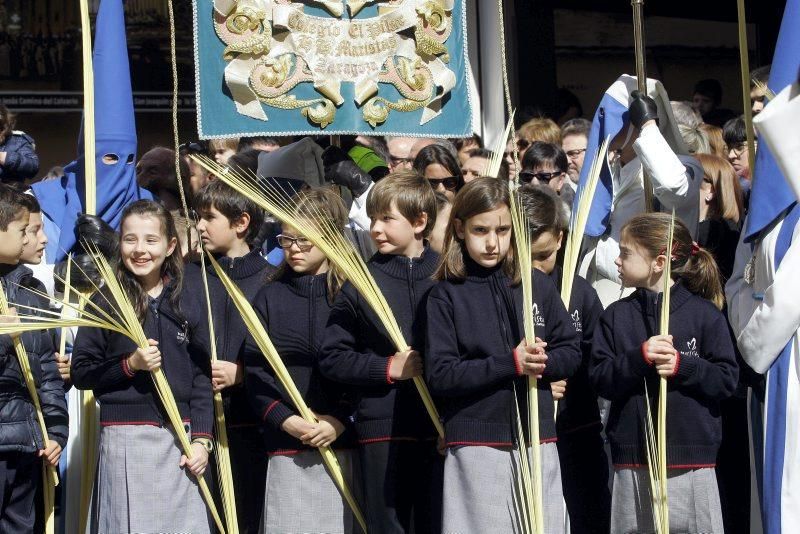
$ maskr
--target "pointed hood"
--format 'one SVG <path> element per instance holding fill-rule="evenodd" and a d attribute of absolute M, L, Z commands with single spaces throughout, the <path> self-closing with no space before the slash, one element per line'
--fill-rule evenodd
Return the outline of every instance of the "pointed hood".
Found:
<path fill-rule="evenodd" d="M 136 151 L 137 143 L 123 4 L 123 0 L 102 0 L 97 14 L 93 55 L 95 102 L 95 133 L 97 181 L 96 202 L 98 215 L 114 229 L 118 228 L 123 210 L 129 203 L 144 198 L 150 199 L 153 195 L 137 186 L 135 173 Z M 48 221 L 45 225 L 49 241 L 46 252 L 48 259 L 54 261 L 62 260 L 76 243 L 73 229 L 78 215 L 84 212 L 85 199 L 83 126 L 79 135 L 77 160 L 65 166 L 65 175 L 58 181 L 39 182 L 32 187 Z M 116 163 L 104 163 L 105 155 L 112 156 Z"/>
<path fill-rule="evenodd" d="M 592 163 L 606 137 L 613 138 L 629 124 L 628 109 L 631 100 L 630 93 L 637 89 L 637 77 L 624 74 L 617 79 L 605 93 L 595 113 L 587 144 L 587 149 L 573 208 L 573 214 L 588 178 Z M 613 187 L 610 168 L 607 159 L 603 166 L 586 225 L 586 235 L 596 237 L 603 235 L 606 231 L 613 199 Z M 656 101 L 658 107 L 659 129 L 667 142 L 676 154 L 685 156 L 688 152 L 673 116 L 667 93 L 659 80 L 647 79 L 647 94 Z"/>
<path fill-rule="evenodd" d="M 784 176 L 769 146 L 763 142 L 757 149 L 747 222 L 743 236 L 746 241 L 752 240 L 795 202 L 796 198 Z M 775 94 L 779 94 L 788 86 L 797 80 L 800 61 L 800 0 L 788 0 L 785 9 L 773 59 L 768 86 Z M 766 112 L 774 103 L 769 102 L 762 113 Z M 798 134 L 795 130 L 792 135 L 797 138 Z M 792 155 L 796 160 L 798 154 Z"/>

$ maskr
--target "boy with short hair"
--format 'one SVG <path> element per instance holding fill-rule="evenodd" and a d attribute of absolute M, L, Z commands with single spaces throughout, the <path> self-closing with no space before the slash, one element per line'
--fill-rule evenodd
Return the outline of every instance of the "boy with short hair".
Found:
<path fill-rule="evenodd" d="M 593 332 L 603 309 L 597 293 L 586 280 L 576 275 L 573 281 L 568 311 L 574 328 L 580 339 L 582 358 L 580 367 L 569 380 L 550 384 L 555 398 L 561 393 L 556 422 L 557 445 L 561 470 L 563 492 L 573 532 L 608 532 L 610 525 L 610 511 L 611 497 L 608 486 L 608 462 L 601 434 L 602 428 L 597 395 L 589 381 L 588 366 L 591 354 Z M 549 276 L 560 292 L 562 284 L 562 268 L 558 257 L 568 228 L 568 218 L 565 207 L 553 190 L 543 185 L 525 185 L 519 192 L 530 230 L 532 265 Z"/>
<path fill-rule="evenodd" d="M 34 502 L 38 487 L 42 481 L 40 461 L 56 467 L 68 436 L 68 418 L 62 382 L 55 362 L 51 340 L 45 331 L 33 331 L 18 335 L 25 347 L 32 371 L 38 378 L 37 391 L 48 435 L 47 443 L 41 434 L 33 401 L 30 396 L 20 369 L 11 335 L 0 335 L 0 455 L 0 532 L 33 532 L 42 519 L 41 507 Z M 0 186 L 0 279 L 9 305 L 40 307 L 42 300 L 28 289 L 35 287 L 39 289 L 42 285 L 19 260 L 28 242 L 27 228 L 29 221 L 29 213 L 20 194 L 5 186 Z"/>
<path fill-rule="evenodd" d="M 399 353 L 374 312 L 349 282 L 345 285 L 334 303 L 319 355 L 320 371 L 328 378 L 355 387 L 358 401 L 355 418 L 368 530 L 388 534 L 409 532 L 413 523 L 416 533 L 439 532 L 441 500 L 441 478 L 443 463 L 435 448 L 436 431 L 411 379 L 422 374 L 422 354 L 425 337 L 424 312 L 428 295 L 435 282 L 431 277 L 437 267 L 439 256 L 429 248 L 426 238 L 434 226 L 437 212 L 435 194 L 428 181 L 413 172 L 403 171 L 389 175 L 375 184 L 367 200 L 367 211 L 371 221 L 371 236 L 378 250 L 369 262 L 368 266 L 397 320 L 411 348 Z"/>
<path fill-rule="evenodd" d="M 207 263 L 206 269 L 211 307 L 213 316 L 218 361 L 212 364 L 212 385 L 215 391 L 222 391 L 234 483 L 236 487 L 236 503 L 240 533 L 258 533 L 264 496 L 267 459 L 259 431 L 259 418 L 250 407 L 243 388 L 243 369 L 242 352 L 248 331 L 234 304 L 212 266 Z M 240 194 L 221 181 L 211 181 L 199 191 L 194 200 L 194 205 L 199 217 L 197 229 L 205 249 L 212 253 L 228 275 L 248 298 L 253 298 L 273 269 L 259 254 L 259 248 L 250 248 L 264 220 L 263 211 L 250 199 Z M 206 303 L 200 266 L 196 263 L 186 267 L 184 283 L 196 300 L 193 304 L 205 308 Z"/>

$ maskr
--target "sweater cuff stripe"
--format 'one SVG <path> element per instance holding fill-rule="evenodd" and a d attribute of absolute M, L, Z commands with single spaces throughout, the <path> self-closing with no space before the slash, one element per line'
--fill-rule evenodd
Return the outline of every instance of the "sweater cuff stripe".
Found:
<path fill-rule="evenodd" d="M 136 375 L 134 371 L 130 369 L 127 359 L 127 357 L 125 357 L 121 360 L 121 364 L 123 372 L 128 378 L 132 378 Z"/>
<path fill-rule="evenodd" d="M 264 412 L 263 417 L 262 415 L 262 420 L 266 420 L 270 412 L 279 404 L 280 404 L 280 400 L 275 400 L 271 403 L 270 403 Z"/>
<path fill-rule="evenodd" d="M 647 342 L 646 342 L 641 345 L 641 354 L 643 359 L 648 366 L 652 366 L 653 365 L 653 361 L 648 358 L 647 353 Z"/>
<path fill-rule="evenodd" d="M 387 384 L 393 384 L 394 382 L 390 375 L 390 368 L 392 363 L 394 359 L 394 354 L 387 359 L 385 374 Z"/>
<path fill-rule="evenodd" d="M 520 359 L 519 358 L 517 349 L 515 348 L 512 352 L 516 373 L 519 377 L 523 375 L 523 371 Z"/>

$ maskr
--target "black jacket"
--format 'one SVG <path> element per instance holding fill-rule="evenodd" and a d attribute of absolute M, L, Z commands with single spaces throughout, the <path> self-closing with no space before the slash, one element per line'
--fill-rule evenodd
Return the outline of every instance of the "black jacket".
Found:
<path fill-rule="evenodd" d="M 524 336 L 522 309 L 522 284 L 513 285 L 500 268 L 486 269 L 468 260 L 466 278 L 462 281 L 442 281 L 430 294 L 427 310 L 428 320 L 426 355 L 426 375 L 432 394 L 442 396 L 441 407 L 448 446 L 467 445 L 511 446 L 516 434 L 515 387 L 522 421 L 527 436 L 527 381 L 515 356 L 515 349 Z M 540 271 L 533 271 L 535 334 L 546 342 L 547 363 L 538 391 L 540 438 L 542 442 L 555 441 L 554 405 L 549 382 L 571 377 L 579 367 L 581 360 L 577 337 L 569 317 L 551 280 Z"/>
<path fill-rule="evenodd" d="M 12 338 L 3 334 L 0 338 L 0 452 L 14 452 L 33 453 L 45 447 L 35 409 L 20 369 Z M 34 378 L 49 438 L 64 448 L 68 437 L 68 416 L 62 381 L 54 357 L 52 343 L 48 332 L 44 331 L 25 332 L 20 337 L 23 342 Z M 9 304 L 41 307 L 42 301 L 28 288 L 43 289 L 41 283 L 33 277 L 30 269 L 22 265 L 13 266 L 1 265 L 0 276 Z M 30 310 L 19 307 L 17 311 L 21 314 L 31 314 Z"/>
<path fill-rule="evenodd" d="M 211 264 L 207 260 L 206 268 L 214 327 L 217 355 L 220 360 L 244 365 L 242 354 L 248 331 L 244 322 L 231 298 Z M 253 299 L 259 290 L 263 287 L 274 268 L 261 257 L 258 250 L 255 249 L 241 258 L 220 257 L 216 259 L 220 265 L 248 299 Z M 223 389 L 222 393 L 226 423 L 228 428 L 258 425 L 259 417 L 252 411 L 242 384 Z M 185 300 L 187 306 L 195 308 L 198 313 L 208 314 L 200 264 L 191 264 L 186 267 L 184 276 Z"/>
<path fill-rule="evenodd" d="M 680 356 L 676 375 L 668 379 L 667 414 L 667 463 L 670 468 L 714 467 L 721 438 L 719 402 L 731 396 L 737 386 L 738 372 L 732 341 L 725 317 L 712 303 L 691 293 L 679 282 L 671 290 L 669 333 L 673 336 L 673 343 Z M 602 314 L 594 335 L 590 377 L 599 395 L 612 401 L 606 429 L 614 464 L 618 466 L 646 466 L 645 426 L 646 406 L 644 394 L 646 382 L 654 418 L 657 413 L 659 381 L 656 369 L 644 359 L 642 346 L 651 337 L 658 334 L 661 295 L 641 288 L 629 296 L 612 304 Z"/>
<path fill-rule="evenodd" d="M 317 356 L 331 308 L 328 298 L 327 275 L 300 275 L 287 268 L 286 273 L 260 290 L 254 300 L 254 306 L 272 342 L 309 408 L 318 414 L 334 416 L 350 430 L 337 439 L 335 447 L 340 448 L 352 445 L 352 417 L 353 406 L 346 396 L 346 389 L 322 376 L 318 369 Z M 245 351 L 246 377 L 245 388 L 254 409 L 264 421 L 264 439 L 268 451 L 272 453 L 290 453 L 309 448 L 282 430 L 281 425 L 288 417 L 299 414 L 265 358 L 250 335 Z"/>
<path fill-rule="evenodd" d="M 355 419 L 359 441 L 377 441 L 401 438 L 433 438 L 436 432 L 412 380 L 393 382 L 387 377 L 390 359 L 397 351 L 380 321 L 364 299 L 348 282 L 337 297 L 328 322 L 319 359 L 320 369 L 325 376 L 340 383 L 357 386 L 358 402 Z M 428 294 L 436 283 L 431 277 L 438 264 L 439 255 L 426 247 L 421 257 L 413 259 L 400 256 L 377 254 L 369 261 L 369 268 L 404 334 L 405 341 L 415 350 L 423 352 L 425 340 L 425 307 Z"/>
<path fill-rule="evenodd" d="M 78 331 L 73 348 L 71 373 L 74 385 L 79 389 L 92 389 L 100 407 L 100 421 L 102 425 L 135 424 L 162 426 L 168 425 L 169 421 L 161 404 L 150 373 L 146 371 L 132 372 L 127 365 L 127 357 L 138 348 L 134 342 L 120 333 L 98 328 L 81 327 Z M 171 285 L 167 285 L 158 298 L 151 300 L 143 327 L 146 337 L 160 342 L 158 347 L 162 355 L 162 369 L 172 390 L 182 419 L 191 423 L 192 437 L 211 437 L 213 424 L 212 394 L 210 376 L 205 311 L 182 305 L 180 313 L 171 307 L 168 296 L 173 289 Z M 94 296 L 95 303 L 103 302 L 102 297 Z"/>
<path fill-rule="evenodd" d="M 582 358 L 580 366 L 573 376 L 568 380 L 565 395 L 559 403 L 559 409 L 556 421 L 558 435 L 586 429 L 593 429 L 599 432 L 602 427 L 599 410 L 597 395 L 589 380 L 588 369 L 591 356 L 593 332 L 603 311 L 602 305 L 596 292 L 586 280 L 575 275 L 568 310 L 571 322 L 580 340 Z M 550 277 L 559 291 L 561 291 L 562 269 L 558 267 L 551 272 Z"/>
<path fill-rule="evenodd" d="M 18 182 L 22 182 L 33 177 L 38 173 L 39 167 L 39 159 L 34 147 L 33 139 L 28 135 L 23 132 L 14 132 L 0 144 L 0 152 L 6 152 L 5 162 L 0 167 L 0 179 L 3 183 Z"/>

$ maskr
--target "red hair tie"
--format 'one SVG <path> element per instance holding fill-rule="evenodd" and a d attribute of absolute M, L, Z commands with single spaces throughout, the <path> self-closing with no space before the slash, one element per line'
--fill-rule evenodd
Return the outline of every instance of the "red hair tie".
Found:
<path fill-rule="evenodd" d="M 694 256 L 701 250 L 701 248 L 698 244 L 698 243 L 693 241 L 691 247 L 691 255 Z"/>

